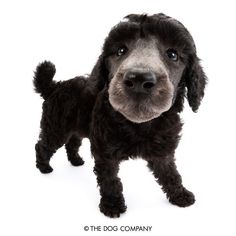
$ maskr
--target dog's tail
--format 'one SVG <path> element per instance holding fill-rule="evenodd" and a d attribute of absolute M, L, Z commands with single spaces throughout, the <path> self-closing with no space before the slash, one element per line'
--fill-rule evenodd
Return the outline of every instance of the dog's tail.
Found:
<path fill-rule="evenodd" d="M 44 61 L 38 65 L 34 74 L 33 84 L 36 92 L 38 93 L 46 100 L 55 89 L 57 84 L 56 82 L 52 80 L 56 72 L 56 69 L 54 64 L 48 61 Z"/>

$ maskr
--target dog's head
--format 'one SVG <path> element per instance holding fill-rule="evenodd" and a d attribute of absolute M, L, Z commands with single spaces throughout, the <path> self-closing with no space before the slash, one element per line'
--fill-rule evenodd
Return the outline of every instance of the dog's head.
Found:
<path fill-rule="evenodd" d="M 177 110 L 181 112 L 183 105 L 183 99 L 187 89 L 187 98 L 193 111 L 197 111 L 204 93 L 206 78 L 198 59 L 194 42 L 190 34 L 184 26 L 178 21 L 163 14 L 151 15 L 153 16 L 131 14 L 125 17 L 125 21 L 121 22 L 112 29 L 105 41 L 102 54 L 92 74 L 97 74 L 98 83 L 101 88 L 107 85 L 109 97 L 109 102 L 114 109 L 122 114 L 129 120 L 136 123 L 146 122 L 160 116 L 163 112 L 167 111 L 173 106 L 178 106 Z"/>

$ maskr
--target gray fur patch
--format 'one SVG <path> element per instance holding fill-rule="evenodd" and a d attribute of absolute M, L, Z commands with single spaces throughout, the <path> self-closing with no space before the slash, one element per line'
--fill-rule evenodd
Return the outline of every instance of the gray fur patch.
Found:
<path fill-rule="evenodd" d="M 160 116 L 164 112 L 170 109 L 172 102 L 174 92 L 174 88 L 169 78 L 168 70 L 162 60 L 159 52 L 156 46 L 156 41 L 152 39 L 148 40 L 150 41 L 139 39 L 136 43 L 135 47 L 119 66 L 116 71 L 109 85 L 109 101 L 112 106 L 115 110 L 119 112 L 123 115 L 129 120 L 136 123 L 140 123 L 144 122 L 149 121 Z M 144 98 L 138 98 L 134 100 L 127 91 L 125 91 L 123 83 L 124 78 L 123 77 L 126 72 L 134 70 L 142 72 L 146 72 L 150 71 L 158 75 L 158 83 L 154 91 L 148 96 Z"/>

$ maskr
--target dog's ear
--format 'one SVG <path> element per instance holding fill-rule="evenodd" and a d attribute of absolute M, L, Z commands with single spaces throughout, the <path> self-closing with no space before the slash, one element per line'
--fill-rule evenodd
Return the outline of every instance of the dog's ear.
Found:
<path fill-rule="evenodd" d="M 98 60 L 91 73 L 90 78 L 90 82 L 91 82 L 93 87 L 94 87 L 100 91 L 104 88 L 108 81 L 108 71 L 106 67 L 105 57 L 102 53 L 98 59 Z"/>
<path fill-rule="evenodd" d="M 207 78 L 205 74 L 197 56 L 195 55 L 194 55 L 189 58 L 189 61 L 187 66 L 184 71 L 183 75 L 187 89 L 187 98 L 190 106 L 194 112 L 198 112 L 197 111 L 200 105 L 202 99 L 204 95 L 204 91 L 207 80 Z"/>

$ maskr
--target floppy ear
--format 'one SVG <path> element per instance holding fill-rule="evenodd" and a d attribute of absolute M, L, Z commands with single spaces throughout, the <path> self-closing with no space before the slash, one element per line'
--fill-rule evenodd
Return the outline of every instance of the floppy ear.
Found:
<path fill-rule="evenodd" d="M 89 82 L 90 81 L 91 82 L 93 87 L 94 87 L 99 91 L 100 91 L 104 88 L 108 81 L 108 71 L 106 67 L 106 65 L 105 58 L 103 54 L 101 54 L 91 73 Z"/>
<path fill-rule="evenodd" d="M 197 111 L 200 105 L 202 99 L 204 95 L 204 91 L 207 80 L 207 78 L 200 64 L 199 60 L 196 55 L 195 55 L 190 58 L 188 66 L 186 68 L 183 76 L 186 84 L 187 90 L 187 98 L 190 106 L 194 112 L 198 112 Z"/>

